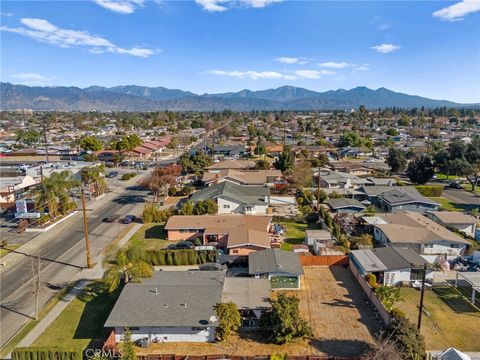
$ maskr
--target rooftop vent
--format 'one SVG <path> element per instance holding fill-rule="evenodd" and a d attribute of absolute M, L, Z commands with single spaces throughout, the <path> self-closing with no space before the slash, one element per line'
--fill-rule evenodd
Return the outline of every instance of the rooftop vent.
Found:
<path fill-rule="evenodd" d="M 182 303 L 181 306 L 185 308 L 187 308 L 187 303 Z"/>

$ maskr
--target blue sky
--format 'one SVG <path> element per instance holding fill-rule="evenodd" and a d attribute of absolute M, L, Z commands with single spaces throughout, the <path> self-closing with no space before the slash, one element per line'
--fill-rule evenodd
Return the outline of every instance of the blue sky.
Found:
<path fill-rule="evenodd" d="M 360 86 L 373 88 L 384 87 L 397 91 L 439 99 L 446 99 L 462 102 L 480 102 L 480 0 L 403 2 L 383 1 L 373 2 L 249 0 L 148 1 L 144 0 L 86 0 L 82 1 L 1 1 L 1 81 L 47 86 L 62 85 L 86 87 L 92 85 L 112 86 L 130 84 L 176 88 L 201 93 L 236 91 L 246 88 L 256 90 L 287 85 L 293 85 L 319 91 Z"/>

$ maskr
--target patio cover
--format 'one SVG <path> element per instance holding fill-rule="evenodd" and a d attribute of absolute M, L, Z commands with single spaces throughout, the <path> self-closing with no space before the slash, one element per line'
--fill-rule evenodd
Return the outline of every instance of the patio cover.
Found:
<path fill-rule="evenodd" d="M 475 302 L 475 296 L 477 291 L 480 292 L 480 273 L 468 272 L 459 272 L 457 271 L 455 283 L 455 287 L 457 287 L 458 280 L 459 276 L 460 276 L 472 286 L 472 292 L 471 301 L 473 305 Z"/>

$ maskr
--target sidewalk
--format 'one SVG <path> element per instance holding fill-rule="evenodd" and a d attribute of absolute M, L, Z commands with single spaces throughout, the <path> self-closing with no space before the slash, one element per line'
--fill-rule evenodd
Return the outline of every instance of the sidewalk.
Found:
<path fill-rule="evenodd" d="M 89 282 L 103 277 L 104 270 L 102 264 L 104 255 L 102 253 L 93 260 L 97 263 L 92 269 L 84 269 L 74 277 L 72 282 L 76 284 L 52 309 L 18 344 L 17 347 L 26 347 L 31 346 L 34 342 L 63 311 L 82 291 Z M 133 227 L 119 240 L 118 245 L 123 246 L 144 224 L 135 223 Z M 4 358 L 7 360 L 11 359 L 11 354 L 9 354 Z"/>

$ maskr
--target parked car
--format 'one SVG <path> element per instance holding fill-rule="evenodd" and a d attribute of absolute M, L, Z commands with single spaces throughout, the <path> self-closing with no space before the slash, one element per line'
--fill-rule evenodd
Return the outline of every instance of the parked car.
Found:
<path fill-rule="evenodd" d="M 462 188 L 459 181 L 452 181 L 450 182 L 449 182 L 448 186 L 449 188 L 460 189 Z"/>
<path fill-rule="evenodd" d="M 102 219 L 103 222 L 112 223 L 116 221 L 120 218 L 120 215 L 116 214 L 108 216 Z"/>
<path fill-rule="evenodd" d="M 227 269 L 226 265 L 222 265 L 218 263 L 214 262 L 210 262 L 208 263 L 200 264 L 199 267 L 200 270 L 207 271 L 226 271 Z"/>
<path fill-rule="evenodd" d="M 136 218 L 136 216 L 134 215 L 127 215 L 121 219 L 120 222 L 124 224 L 129 224 L 135 220 Z"/>
<path fill-rule="evenodd" d="M 192 249 L 194 248 L 194 244 L 192 242 L 186 241 L 182 241 L 168 246 L 167 249 L 172 250 L 177 250 Z"/>
<path fill-rule="evenodd" d="M 106 177 L 109 178 L 114 178 L 118 176 L 118 172 L 116 171 L 112 171 L 108 173 Z"/>

